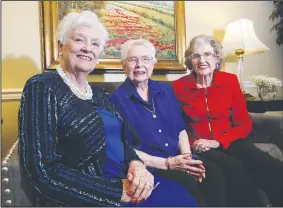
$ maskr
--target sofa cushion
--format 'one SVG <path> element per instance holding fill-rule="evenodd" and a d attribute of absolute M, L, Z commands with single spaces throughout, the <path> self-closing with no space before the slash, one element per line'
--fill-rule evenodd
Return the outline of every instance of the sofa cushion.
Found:
<path fill-rule="evenodd" d="M 264 152 L 266 152 L 276 159 L 277 159 L 283 162 L 283 155 L 279 148 L 274 144 L 270 143 L 254 143 L 256 147 L 260 149 Z"/>
<path fill-rule="evenodd" d="M 253 124 L 253 128 L 254 130 L 249 137 L 253 143 L 273 143 L 277 145 L 282 152 L 283 150 L 283 112 L 281 111 L 268 111 L 270 112 L 260 113 L 249 113 Z"/>
<path fill-rule="evenodd" d="M 12 206 L 13 207 L 29 207 L 33 205 L 27 196 L 31 196 L 31 192 L 27 193 L 23 190 L 20 171 L 17 152 L 17 148 L 15 148 L 16 150 L 8 162 L 8 163 L 2 166 L 2 180 L 2 182 L 5 177 L 9 179 L 9 183 L 7 184 L 3 184 L 3 181 L 2 184 L 1 188 L 2 193 L 4 193 L 4 191 L 8 189 L 10 190 L 10 194 L 6 195 L 2 194 L 2 204 L 1 202 L 2 207 Z M 283 161 L 283 156 L 281 152 L 277 147 L 276 145 L 272 144 L 260 143 L 254 144 L 263 151 L 267 152 L 275 158 L 280 160 Z M 261 196 L 262 200 L 261 200 L 263 204 L 268 204 L 269 202 L 267 198 L 265 192 L 261 193 L 262 197 Z M 3 167 L 4 168 L 8 171 L 3 171 Z"/>

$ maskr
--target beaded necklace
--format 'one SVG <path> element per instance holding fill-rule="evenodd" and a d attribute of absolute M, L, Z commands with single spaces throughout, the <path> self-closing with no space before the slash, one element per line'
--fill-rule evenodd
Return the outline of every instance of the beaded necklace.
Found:
<path fill-rule="evenodd" d="M 63 70 L 62 68 L 57 68 L 56 71 L 57 71 L 59 75 L 68 86 L 75 95 L 79 98 L 83 100 L 91 100 L 93 95 L 92 90 L 88 82 L 86 80 L 86 92 L 81 92 L 81 91 L 77 85 L 73 84 L 73 82 L 71 80 Z"/>

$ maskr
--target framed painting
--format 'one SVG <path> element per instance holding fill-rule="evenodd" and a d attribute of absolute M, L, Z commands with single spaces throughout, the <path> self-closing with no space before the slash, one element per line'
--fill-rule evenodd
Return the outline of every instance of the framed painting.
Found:
<path fill-rule="evenodd" d="M 103 72 L 101 73 L 114 72 L 123 73 L 122 66 L 120 62 L 120 47 L 127 39 L 136 39 L 140 38 L 147 39 L 155 46 L 157 52 L 156 55 L 158 61 L 155 65 L 155 72 L 175 73 L 185 71 L 184 62 L 184 54 L 186 45 L 184 1 L 42 1 L 39 2 L 41 29 L 41 40 L 43 61 L 42 65 L 45 70 L 55 69 L 59 64 L 59 59 L 56 36 L 56 31 L 58 23 L 67 13 L 74 11 L 90 10 L 95 12 L 109 33 L 109 38 L 104 51 L 100 57 L 100 61 L 93 72 Z"/>

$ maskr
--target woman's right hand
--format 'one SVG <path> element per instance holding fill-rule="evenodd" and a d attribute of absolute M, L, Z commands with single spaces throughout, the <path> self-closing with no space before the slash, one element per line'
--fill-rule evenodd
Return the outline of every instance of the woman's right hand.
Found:
<path fill-rule="evenodd" d="M 132 203 L 138 203 L 143 200 L 146 200 L 151 194 L 153 190 L 154 182 L 154 176 L 147 170 L 145 165 L 139 161 L 132 161 L 129 166 L 127 177 L 126 181 L 123 182 L 123 189 L 131 199 Z M 126 201 L 127 200 L 129 198 L 125 197 Z"/>
<path fill-rule="evenodd" d="M 147 194 L 143 193 L 143 195 L 141 198 L 142 193 L 141 192 L 140 197 L 136 198 L 132 192 L 132 187 L 133 185 L 131 181 L 127 179 L 122 179 L 123 187 L 123 191 L 122 196 L 120 201 L 122 202 L 126 202 L 139 203 L 139 202 L 148 198 L 152 191 L 152 187 L 149 187 L 149 189 L 145 189 L 145 187 L 143 188 L 147 191 L 142 191 L 144 192 L 148 192 L 146 193 Z"/>
<path fill-rule="evenodd" d="M 127 179 L 122 179 L 123 187 L 123 191 L 121 199 L 121 202 L 131 202 L 132 200 L 132 196 L 130 192 L 131 181 L 130 181 Z"/>

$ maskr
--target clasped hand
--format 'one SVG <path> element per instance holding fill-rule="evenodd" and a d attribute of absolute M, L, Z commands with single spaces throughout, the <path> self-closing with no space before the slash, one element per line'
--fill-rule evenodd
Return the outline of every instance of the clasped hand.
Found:
<path fill-rule="evenodd" d="M 146 168 L 144 164 L 143 164 L 139 161 L 134 161 L 130 163 L 130 165 L 128 171 L 127 179 L 123 179 L 123 194 L 121 200 L 121 202 L 127 202 L 138 203 L 143 200 L 145 200 L 149 197 L 153 190 L 154 182 L 154 177 Z"/>
<path fill-rule="evenodd" d="M 169 158 L 168 160 L 169 166 L 171 170 L 177 170 L 186 172 L 196 179 L 196 181 L 201 182 L 205 177 L 205 168 L 201 160 L 198 160 L 192 159 L 191 154 L 185 154 L 181 155 L 178 155 L 174 157 Z"/>

